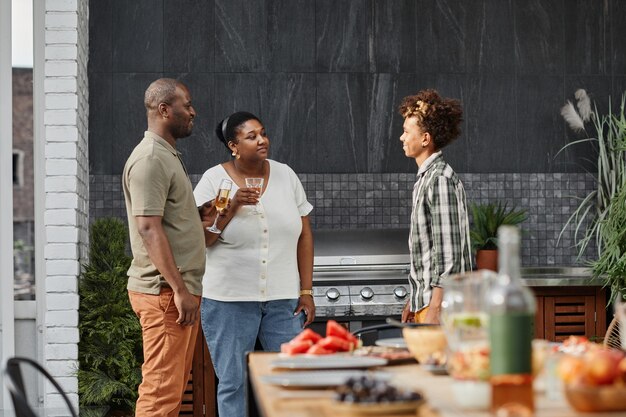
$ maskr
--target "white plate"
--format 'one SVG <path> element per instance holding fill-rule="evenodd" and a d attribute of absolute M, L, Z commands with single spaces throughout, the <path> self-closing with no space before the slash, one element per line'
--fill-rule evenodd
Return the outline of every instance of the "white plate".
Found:
<path fill-rule="evenodd" d="M 334 355 L 304 355 L 278 359 L 269 364 L 273 368 L 298 369 L 350 369 L 367 368 L 386 365 L 388 361 L 386 359 L 371 357 L 364 357 L 336 354 Z"/>
<path fill-rule="evenodd" d="M 273 385 L 277 385 L 287 388 L 323 388 L 332 387 L 344 384 L 349 378 L 359 378 L 366 375 L 370 375 L 378 379 L 389 380 L 391 376 L 389 373 L 381 372 L 371 372 L 355 370 L 347 371 L 330 371 L 324 370 L 322 371 L 294 372 L 286 372 L 264 376 L 260 377 L 263 382 Z"/>
<path fill-rule="evenodd" d="M 407 345 L 404 339 L 405 338 L 400 337 L 398 338 L 393 338 L 379 339 L 374 343 L 378 346 L 394 348 L 407 348 Z"/>

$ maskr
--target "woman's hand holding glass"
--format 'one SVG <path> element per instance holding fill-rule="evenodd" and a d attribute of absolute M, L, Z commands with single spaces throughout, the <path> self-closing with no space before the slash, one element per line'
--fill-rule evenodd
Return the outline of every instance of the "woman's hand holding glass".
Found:
<path fill-rule="evenodd" d="M 242 206 L 255 206 L 258 202 L 258 192 L 256 189 L 243 187 L 245 188 L 239 188 L 233 196 L 228 210 L 234 213 L 238 212 L 239 208 Z"/>
<path fill-rule="evenodd" d="M 260 198 L 262 191 L 264 182 L 264 178 L 245 178 L 246 187 L 253 190 L 257 193 L 257 202 L 255 205 L 253 213 L 256 214 L 260 214 L 258 200 Z"/>
<path fill-rule="evenodd" d="M 258 204 L 259 198 L 259 192 L 257 188 L 247 187 L 239 188 L 235 194 L 232 198 L 230 209 L 235 213 L 238 211 L 241 206 L 254 206 Z"/>

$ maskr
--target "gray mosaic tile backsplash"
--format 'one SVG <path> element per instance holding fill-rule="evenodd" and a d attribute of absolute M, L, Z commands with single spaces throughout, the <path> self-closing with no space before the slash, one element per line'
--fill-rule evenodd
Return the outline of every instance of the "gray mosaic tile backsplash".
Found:
<path fill-rule="evenodd" d="M 580 266 L 588 257 L 578 261 L 573 236 L 573 228 L 569 227 L 558 241 L 562 228 L 579 203 L 580 199 L 594 189 L 595 183 L 593 176 L 583 173 L 568 174 L 554 173 L 534 174 L 458 174 L 466 187 L 468 203 L 485 203 L 500 200 L 508 203 L 509 207 L 523 208 L 528 211 L 528 219 L 523 225 L 522 265 L 527 266 Z M 409 226 L 411 206 L 411 195 L 416 174 L 398 173 L 380 174 L 299 174 L 309 200 L 315 207 L 310 217 L 314 229 L 395 228 L 404 228 Z M 126 215 L 120 175 L 90 175 L 90 219 L 113 216 L 125 219 Z M 192 184 L 196 184 L 202 175 L 191 175 Z M 588 254 L 595 249 L 590 246 Z"/>

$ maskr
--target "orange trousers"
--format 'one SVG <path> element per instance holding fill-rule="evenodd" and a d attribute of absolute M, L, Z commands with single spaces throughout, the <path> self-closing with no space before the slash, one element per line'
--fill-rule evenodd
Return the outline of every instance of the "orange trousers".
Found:
<path fill-rule="evenodd" d="M 162 288 L 160 295 L 153 295 L 129 291 L 129 298 L 133 309 L 140 321 L 142 329 L 144 361 L 142 368 L 142 382 L 139 387 L 139 397 L 136 404 L 135 417 L 177 417 L 181 406 L 182 397 L 190 374 L 196 339 L 198 332 L 199 318 L 193 326 L 182 326 L 176 323 L 178 312 L 174 302 L 174 292 L 169 288 Z M 199 306 L 201 298 L 197 296 Z"/>

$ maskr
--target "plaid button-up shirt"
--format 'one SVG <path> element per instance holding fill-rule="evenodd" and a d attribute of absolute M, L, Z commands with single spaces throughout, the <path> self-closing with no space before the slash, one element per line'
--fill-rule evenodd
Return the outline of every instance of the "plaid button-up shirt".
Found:
<path fill-rule="evenodd" d="M 460 180 L 453 170 L 443 159 L 440 151 L 428 157 L 419 169 L 413 192 L 409 243 L 411 266 L 409 280 L 411 292 L 411 311 L 416 312 L 429 305 L 433 287 L 439 287 L 447 276 L 471 270 L 471 258 L 468 220 L 465 190 Z"/>

